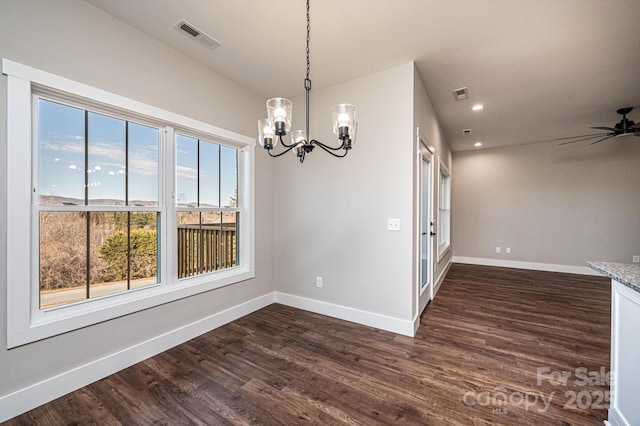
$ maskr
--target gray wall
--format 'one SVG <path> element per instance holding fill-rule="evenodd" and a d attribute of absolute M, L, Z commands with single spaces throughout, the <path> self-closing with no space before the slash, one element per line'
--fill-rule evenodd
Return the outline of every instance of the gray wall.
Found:
<path fill-rule="evenodd" d="M 434 148 L 434 156 L 432 166 L 435 171 L 433 181 L 433 219 L 437 220 L 439 194 L 438 175 L 438 161 L 441 161 L 447 168 L 452 177 L 454 174 L 452 160 L 452 154 L 436 113 L 420 76 L 416 71 L 414 74 L 414 142 L 417 138 L 416 131 L 416 127 L 420 127 L 420 137 L 432 147 Z M 443 274 L 453 255 L 453 251 L 451 249 L 435 264 L 433 276 L 434 283 Z M 415 228 L 420 231 L 420 218 L 416 216 L 415 221 Z M 435 240 L 432 252 L 437 260 L 437 243 Z M 419 174 L 417 168 L 414 172 L 414 181 L 417 181 Z M 419 231 L 414 232 L 414 238 L 419 238 Z M 424 306 L 425 301 L 422 301 L 419 306 Z M 451 248 L 453 248 L 453 241 L 451 241 Z M 413 280 L 418 280 L 415 276 Z M 415 202 L 419 202 L 416 198 Z M 416 267 L 413 271 L 417 271 Z"/>
<path fill-rule="evenodd" d="M 628 137 L 608 140 L 593 146 L 583 142 L 559 147 L 555 142 L 486 150 L 455 152 L 453 158 L 455 172 L 452 177 L 453 229 L 454 255 L 459 256 L 566 265 L 585 266 L 588 260 L 631 262 L 633 256 L 640 254 L 640 137 Z M 506 246 L 512 247 L 512 255 L 503 253 Z M 495 246 L 502 246 L 502 254 L 495 254 Z"/>
<path fill-rule="evenodd" d="M 0 56 L 199 120 L 249 136 L 255 135 L 255 123 L 264 113 L 264 98 L 205 68 L 186 57 L 79 0 L 21 0 L 0 2 Z M 271 244 L 273 162 L 258 154 L 256 164 L 256 279 L 247 281 L 10 350 L 6 350 L 6 252 L 12 248 L 6 246 L 6 208 L 0 209 L 0 346 L 0 396 L 134 345 L 272 291 Z M 2 76 L 0 82 L 0 204 L 6 207 L 6 77 Z"/>
<path fill-rule="evenodd" d="M 0 302 L 0 396 L 4 395 L 117 352 L 275 290 L 408 321 L 415 315 L 414 249 L 415 203 L 414 191 L 415 127 L 420 126 L 450 167 L 450 153 L 431 104 L 412 62 L 326 89 L 313 89 L 312 100 L 311 135 L 327 144 L 336 141 L 331 131 L 330 106 L 343 101 L 357 105 L 360 130 L 354 150 L 344 159 L 335 159 L 317 148 L 301 166 L 292 155 L 272 160 L 258 146 L 256 154 L 256 279 L 230 286 L 6 351 L 6 305 Z M 80 0 L 25 0 L 0 2 L 0 56 L 221 127 L 252 137 L 257 119 L 264 116 L 264 99 Z M 1 76 L 0 85 L 0 205 L 6 205 L 6 90 L 6 77 Z M 0 210 L 0 298 L 6 301 L 6 208 Z M 304 98 L 294 99 L 296 128 L 304 124 Z M 401 232 L 387 232 L 387 218 L 401 218 Z M 315 288 L 315 276 L 324 276 L 324 289 Z"/>
<path fill-rule="evenodd" d="M 412 280 L 412 243 L 413 63 L 404 65 L 324 89 L 314 89 L 311 98 L 311 136 L 327 144 L 338 144 L 332 132 L 330 108 L 337 103 L 351 103 L 356 106 L 359 132 L 355 146 L 345 159 L 337 159 L 318 149 L 314 150 L 301 166 L 292 155 L 276 159 L 275 186 L 276 192 L 274 234 L 278 250 L 275 254 L 275 284 L 278 291 L 405 320 L 411 320 Z M 294 128 L 302 128 L 304 124 L 304 97 L 294 99 Z M 401 218 L 401 232 L 387 232 L 387 218 Z M 324 277 L 324 289 L 315 288 L 315 276 Z"/>

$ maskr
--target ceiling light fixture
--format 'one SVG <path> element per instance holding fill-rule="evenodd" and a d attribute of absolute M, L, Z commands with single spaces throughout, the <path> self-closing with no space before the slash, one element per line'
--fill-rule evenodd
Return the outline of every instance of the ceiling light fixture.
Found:
<path fill-rule="evenodd" d="M 472 107 L 473 112 L 474 111 L 479 111 L 483 109 L 484 107 L 485 106 L 481 104 L 477 104 Z"/>
<path fill-rule="evenodd" d="M 292 107 L 292 102 L 285 98 L 270 98 L 266 103 L 268 118 L 258 120 L 258 138 L 259 142 L 272 158 L 284 155 L 287 151 L 292 151 L 302 164 L 306 154 L 311 152 L 316 145 L 335 157 L 345 157 L 355 143 L 357 128 L 357 123 L 355 119 L 355 107 L 350 104 L 340 104 L 332 107 L 333 127 L 333 132 L 340 142 L 340 146 L 334 147 L 326 145 L 317 140 L 309 139 L 309 103 L 311 86 L 310 73 L 310 13 L 309 0 L 306 1 L 306 9 L 307 26 L 306 31 L 306 76 L 304 83 L 306 98 L 306 130 L 295 130 L 291 132 L 291 144 L 284 143 L 283 137 L 291 131 Z M 278 141 L 287 149 L 274 155 L 271 151 L 277 145 Z"/>
<path fill-rule="evenodd" d="M 477 142 L 473 145 L 476 147 L 479 147 L 483 145 L 482 142 Z"/>

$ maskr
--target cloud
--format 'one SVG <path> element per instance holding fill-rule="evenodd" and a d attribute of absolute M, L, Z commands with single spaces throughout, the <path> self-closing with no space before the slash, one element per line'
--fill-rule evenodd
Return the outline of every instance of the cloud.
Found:
<path fill-rule="evenodd" d="M 113 160 L 117 160 L 124 161 L 125 155 L 124 143 L 116 145 L 112 143 L 106 142 L 90 142 L 88 148 L 88 152 L 90 156 L 103 157 Z"/>
<path fill-rule="evenodd" d="M 196 169 L 190 167 L 177 165 L 177 177 L 179 178 L 196 179 L 198 174 Z"/>
<path fill-rule="evenodd" d="M 64 143 L 47 141 L 40 141 L 39 145 L 41 149 L 57 152 L 67 153 L 72 154 L 84 154 L 84 143 L 78 142 L 68 141 Z"/>
<path fill-rule="evenodd" d="M 157 160 L 153 159 L 144 158 L 136 156 L 130 156 L 129 161 L 129 168 L 130 174 L 137 174 L 145 176 L 158 176 L 158 164 Z"/>

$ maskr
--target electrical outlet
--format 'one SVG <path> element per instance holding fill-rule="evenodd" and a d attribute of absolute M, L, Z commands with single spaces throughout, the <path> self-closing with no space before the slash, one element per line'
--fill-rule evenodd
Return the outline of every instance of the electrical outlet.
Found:
<path fill-rule="evenodd" d="M 323 288 L 323 278 L 321 277 L 316 277 L 316 287 L 319 288 Z"/>
<path fill-rule="evenodd" d="M 511 254 L 511 248 L 509 247 L 508 246 L 505 250 L 506 254 Z"/>
<path fill-rule="evenodd" d="M 640 263 L 640 256 L 636 255 L 634 255 L 632 259 L 633 263 Z"/>
<path fill-rule="evenodd" d="M 496 253 L 501 253 L 501 247 L 496 247 Z"/>
<path fill-rule="evenodd" d="M 388 218 L 388 225 L 387 230 L 392 231 L 400 231 L 400 219 L 398 218 Z"/>

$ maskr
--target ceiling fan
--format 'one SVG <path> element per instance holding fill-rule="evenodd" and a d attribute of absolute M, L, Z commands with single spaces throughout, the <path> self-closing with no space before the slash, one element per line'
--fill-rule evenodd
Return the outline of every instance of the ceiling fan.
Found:
<path fill-rule="evenodd" d="M 635 123 L 634 121 L 627 119 L 627 115 L 633 110 L 633 107 L 627 107 L 616 110 L 618 114 L 622 115 L 622 118 L 620 122 L 616 123 L 614 127 L 601 126 L 589 127 L 592 129 L 605 130 L 606 132 L 568 137 L 556 139 L 557 140 L 569 140 L 566 142 L 560 143 L 559 145 L 569 144 L 584 141 L 598 139 L 590 143 L 592 145 L 614 137 L 625 136 L 632 136 L 634 135 L 640 137 L 640 123 Z"/>

